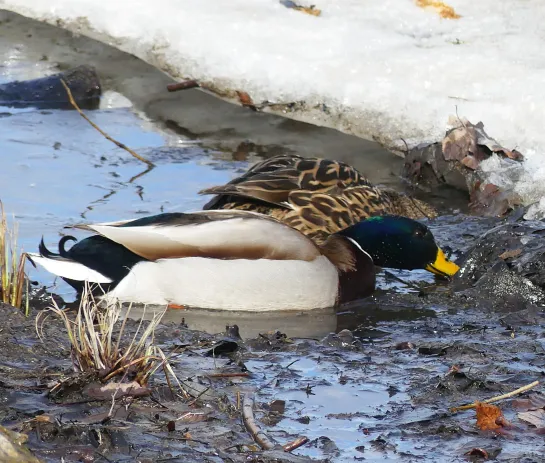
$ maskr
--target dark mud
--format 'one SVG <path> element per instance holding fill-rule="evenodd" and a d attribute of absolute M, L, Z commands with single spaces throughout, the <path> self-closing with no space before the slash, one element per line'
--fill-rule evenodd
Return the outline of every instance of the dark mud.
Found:
<path fill-rule="evenodd" d="M 544 315 L 535 268 L 531 274 L 523 261 L 543 251 L 542 223 L 520 224 L 513 217 L 500 223 L 494 219 L 443 217 L 431 223 L 440 238 L 454 226 L 464 231 L 450 241 L 463 266 L 463 277 L 453 284 L 423 280 L 414 274 L 404 291 L 400 282 L 395 293 L 387 289 L 387 276 L 380 275 L 382 289 L 373 297 L 334 312 L 254 316 L 219 313 L 215 325 L 213 312 L 171 311 L 156 332 L 156 340 L 166 354 L 173 353 L 172 365 L 190 397 L 171 393 L 162 373 L 152 377 L 150 397 L 126 398 L 96 400 L 81 388 L 92 379 L 73 380 L 68 341 L 59 320 L 50 316 L 44 326 L 44 343 L 37 338 L 34 328 L 36 308 L 27 319 L 13 308 L 2 306 L 3 325 L 0 334 L 2 380 L 0 386 L 2 425 L 29 435 L 28 446 L 42 461 L 102 461 L 261 462 L 348 461 L 459 462 L 478 457 L 465 455 L 477 447 L 500 462 L 545 462 L 543 436 L 539 430 L 519 420 L 509 399 L 499 404 L 512 427 L 501 433 L 477 430 L 474 410 L 450 414 L 449 408 L 498 395 L 543 378 L 545 372 Z M 242 423 L 240 398 L 251 393 L 256 398 L 255 417 L 268 436 L 283 445 L 305 435 L 310 442 L 289 454 L 281 450 L 261 451 Z M 504 262 L 512 278 L 534 279 L 534 288 L 514 294 L 512 301 L 480 290 L 483 279 L 495 274 L 498 262 Z M 504 248 L 522 245 L 517 256 L 506 257 Z M 61 379 L 63 387 L 53 395 L 47 392 Z M 240 329 L 225 331 L 224 325 L 235 323 Z M 236 374 L 228 377 L 213 377 L 219 373 Z M 139 322 L 129 320 L 130 332 Z M 542 395 L 541 385 L 533 393 Z"/>

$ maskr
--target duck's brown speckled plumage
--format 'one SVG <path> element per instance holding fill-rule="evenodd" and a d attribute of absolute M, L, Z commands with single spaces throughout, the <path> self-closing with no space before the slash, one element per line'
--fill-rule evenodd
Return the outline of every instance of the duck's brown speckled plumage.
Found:
<path fill-rule="evenodd" d="M 200 194 L 212 194 L 217 195 L 205 205 L 203 209 L 230 209 L 249 210 L 269 215 L 304 233 L 319 243 L 332 234 L 358 222 L 366 217 L 389 214 L 404 216 L 415 219 L 435 216 L 436 212 L 431 206 L 421 201 L 391 190 L 376 187 L 354 168 L 342 162 L 316 158 L 305 158 L 295 155 L 279 155 L 255 164 L 245 173 L 225 185 L 204 189 Z"/>

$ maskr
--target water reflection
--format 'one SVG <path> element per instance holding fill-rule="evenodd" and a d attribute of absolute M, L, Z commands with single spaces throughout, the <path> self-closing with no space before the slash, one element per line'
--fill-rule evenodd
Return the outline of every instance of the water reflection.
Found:
<path fill-rule="evenodd" d="M 366 330 L 372 329 L 383 322 L 410 321 L 429 317 L 433 318 L 437 315 L 435 310 L 428 308 L 421 308 L 391 304 L 386 304 L 373 298 L 369 298 L 337 308 L 318 309 L 302 311 L 259 312 L 214 310 L 193 308 L 189 309 L 168 309 L 163 316 L 163 321 L 179 324 L 185 324 L 188 329 L 202 331 L 212 334 L 223 333 L 227 325 L 238 325 L 242 339 L 256 338 L 261 333 L 277 330 L 292 338 L 311 338 L 320 339 L 330 334 L 346 329 L 352 330 L 358 336 L 367 337 Z M 153 306 L 133 305 L 129 313 L 129 318 L 149 320 L 156 314 L 165 311 L 163 306 Z M 126 305 L 123 310 L 127 309 Z"/>
<path fill-rule="evenodd" d="M 335 308 L 308 310 L 310 311 L 260 312 L 208 310 L 191 308 L 186 310 L 168 309 L 163 317 L 163 322 L 185 323 L 189 329 L 203 331 L 213 334 L 223 332 L 227 325 L 238 325 L 241 338 L 246 339 L 254 338 L 267 331 L 277 330 L 293 338 L 322 338 L 337 329 L 337 317 Z M 129 314 L 130 318 L 150 320 L 158 312 L 162 312 L 165 308 L 157 306 L 139 306 L 133 305 Z"/>

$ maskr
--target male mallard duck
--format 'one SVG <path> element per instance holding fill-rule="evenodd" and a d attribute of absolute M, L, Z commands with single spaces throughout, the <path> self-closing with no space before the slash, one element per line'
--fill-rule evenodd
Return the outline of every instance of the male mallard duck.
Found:
<path fill-rule="evenodd" d="M 459 268 L 448 260 L 436 244 L 430 231 L 423 225 L 408 218 L 389 216 L 364 220 L 328 237 L 322 245 L 318 245 L 300 232 L 270 217 L 253 212 L 232 210 L 218 210 L 189 213 L 168 213 L 132 220 L 74 227 L 98 233 L 65 250 L 65 243 L 76 238 L 67 235 L 59 241 L 59 254 L 51 253 L 41 241 L 38 254 L 29 254 L 30 260 L 59 276 L 81 292 L 84 281 L 99 284 L 104 292 L 106 301 L 114 301 L 235 310 L 300 310 L 328 307 L 371 295 L 375 287 L 374 265 L 404 269 L 426 269 L 439 275 L 452 276 Z"/>
<path fill-rule="evenodd" d="M 436 216 L 436 212 L 431 206 L 421 201 L 388 189 L 382 189 L 373 185 L 356 169 L 342 162 L 317 158 L 305 158 L 295 155 L 278 155 L 255 164 L 246 173 L 224 185 L 204 189 L 198 193 L 217 195 L 204 206 L 204 210 L 223 209 L 250 210 L 270 215 L 307 235 L 319 243 L 323 242 L 329 235 L 371 216 L 396 215 L 417 219 Z"/>

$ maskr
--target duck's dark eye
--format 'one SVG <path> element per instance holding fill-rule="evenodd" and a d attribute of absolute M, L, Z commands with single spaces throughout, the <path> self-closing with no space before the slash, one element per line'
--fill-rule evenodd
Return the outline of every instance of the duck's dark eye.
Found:
<path fill-rule="evenodd" d="M 415 237 L 420 238 L 424 237 L 426 233 L 426 231 L 422 229 L 416 229 L 413 234 L 414 234 Z"/>

